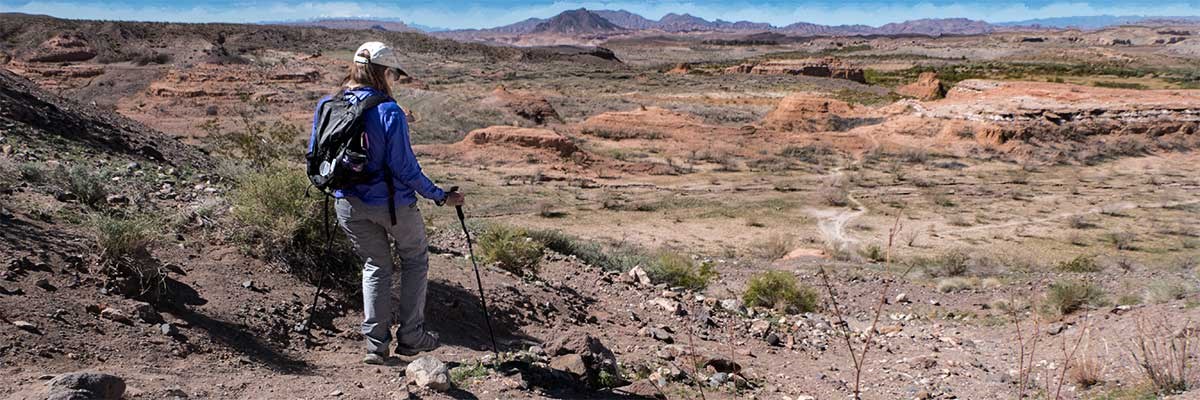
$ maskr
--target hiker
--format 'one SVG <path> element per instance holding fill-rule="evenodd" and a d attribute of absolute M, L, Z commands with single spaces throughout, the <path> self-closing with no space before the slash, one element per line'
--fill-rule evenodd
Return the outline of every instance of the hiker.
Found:
<path fill-rule="evenodd" d="M 409 131 L 405 113 L 390 96 L 389 73 L 397 78 L 406 76 L 394 51 L 380 42 L 366 42 L 355 52 L 348 74 L 338 91 L 318 104 L 310 146 L 316 139 L 323 104 L 335 95 L 353 104 L 373 96 L 378 105 L 364 109 L 361 114 L 363 128 L 361 147 L 366 156 L 365 166 L 355 173 L 363 175 L 361 180 L 333 192 L 337 221 L 364 262 L 362 283 L 364 315 L 361 331 L 365 337 L 367 353 L 362 361 L 368 364 L 382 364 L 388 359 L 392 324 L 397 325 L 395 353 L 411 356 L 440 347 L 438 336 L 424 329 L 428 262 L 426 234 L 416 195 L 432 200 L 438 205 L 463 205 L 464 195 L 453 192 L 445 192 L 424 175 L 411 147 Z M 389 245 L 389 234 L 400 259 L 398 304 L 392 304 L 393 259 Z"/>

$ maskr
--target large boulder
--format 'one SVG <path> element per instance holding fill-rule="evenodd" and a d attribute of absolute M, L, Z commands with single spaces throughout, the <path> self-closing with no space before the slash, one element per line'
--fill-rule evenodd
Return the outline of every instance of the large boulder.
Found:
<path fill-rule="evenodd" d="M 49 390 L 48 398 L 55 399 L 121 400 L 127 386 L 123 379 L 112 375 L 92 372 L 75 372 L 61 375 L 48 382 Z"/>
<path fill-rule="evenodd" d="M 896 92 L 901 95 L 913 97 L 924 101 L 940 99 L 946 95 L 946 89 L 935 72 L 924 72 L 919 75 L 918 80 L 914 83 L 897 88 Z"/>
<path fill-rule="evenodd" d="M 429 356 L 424 356 L 413 361 L 406 367 L 405 376 L 415 385 L 422 388 L 427 388 L 442 392 L 449 390 L 451 385 L 448 367 L 435 357 Z"/>
<path fill-rule="evenodd" d="M 40 46 L 29 53 L 24 58 L 25 61 L 34 62 L 73 62 L 86 61 L 96 57 L 97 53 L 83 36 L 76 34 L 59 34 L 43 42 Z"/>

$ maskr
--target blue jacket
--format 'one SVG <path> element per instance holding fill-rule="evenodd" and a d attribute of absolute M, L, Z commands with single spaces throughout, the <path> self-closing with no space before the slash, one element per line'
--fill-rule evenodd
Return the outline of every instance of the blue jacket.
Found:
<path fill-rule="evenodd" d="M 424 175 L 411 146 L 406 115 L 394 101 L 387 101 L 363 113 L 368 159 L 365 171 L 371 178 L 368 182 L 334 192 L 334 197 L 339 198 L 353 196 L 370 205 L 387 205 L 388 191 L 383 168 L 391 168 L 397 206 L 409 206 L 417 201 L 415 194 L 419 194 L 425 198 L 439 202 L 443 201 L 446 196 L 445 192 Z M 363 87 L 347 92 L 349 102 L 357 102 L 368 96 L 379 92 L 369 87 Z M 314 113 L 313 127 L 308 147 L 310 152 L 315 141 L 318 114 Z M 317 106 L 318 112 L 324 103 L 331 98 L 327 97 L 320 100 Z"/>

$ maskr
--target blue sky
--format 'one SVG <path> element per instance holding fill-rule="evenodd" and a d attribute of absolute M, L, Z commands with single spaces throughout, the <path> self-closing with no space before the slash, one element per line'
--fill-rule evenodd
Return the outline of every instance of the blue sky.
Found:
<path fill-rule="evenodd" d="M 394 18 L 430 26 L 456 28 L 483 28 L 506 24 L 530 17 L 548 17 L 564 10 L 585 7 L 591 9 L 626 9 L 656 20 L 667 12 L 688 13 L 709 19 L 746 20 L 783 25 L 800 21 L 824 24 L 859 24 L 878 25 L 912 19 L 961 17 L 998 22 L 1053 17 L 1099 15 L 1152 15 L 1163 16 L 1200 15 L 1200 1 L 1148 0 L 1116 1 L 1084 0 L 1005 2 L 970 0 L 961 1 L 927 0 L 768 1 L 718 0 L 513 1 L 509 0 L 455 1 L 370 1 L 348 0 L 288 2 L 272 0 L 243 1 L 235 0 L 202 1 L 190 0 L 162 1 L 137 0 L 99 1 L 67 0 L 45 0 L 23 1 L 0 0 L 0 12 L 19 12 L 54 15 L 63 18 L 192 22 L 253 22 L 335 17 Z"/>

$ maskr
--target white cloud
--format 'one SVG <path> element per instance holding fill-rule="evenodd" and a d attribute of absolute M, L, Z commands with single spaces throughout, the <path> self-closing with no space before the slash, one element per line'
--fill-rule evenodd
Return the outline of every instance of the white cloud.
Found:
<path fill-rule="evenodd" d="M 275 2 L 254 2 L 237 5 L 154 6 L 133 4 L 62 1 L 33 1 L 25 3 L 0 2 L 0 11 L 42 14 L 79 19 L 144 20 L 186 22 L 257 22 L 332 17 L 361 17 L 394 18 L 426 25 L 459 28 L 484 28 L 507 24 L 531 17 L 549 17 L 567 9 L 583 7 L 591 9 L 625 9 L 655 20 L 668 12 L 688 13 L 709 19 L 746 20 L 784 25 L 799 21 L 823 24 L 861 24 L 876 25 L 913 19 L 962 17 L 997 22 L 1038 18 L 1093 15 L 1156 15 L 1163 16 L 1196 15 L 1198 10 L 1186 3 L 1158 3 L 1151 9 L 1142 4 L 1116 3 L 1062 2 L 1033 6 L 1018 2 L 995 4 L 965 3 L 917 3 L 849 4 L 845 3 L 755 4 L 743 1 L 618 1 L 559 1 L 512 5 L 493 4 L 454 5 L 443 2 L 395 2 L 318 1 L 297 3 Z"/>

